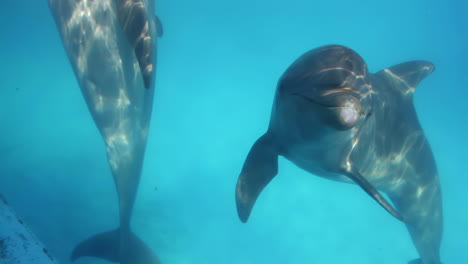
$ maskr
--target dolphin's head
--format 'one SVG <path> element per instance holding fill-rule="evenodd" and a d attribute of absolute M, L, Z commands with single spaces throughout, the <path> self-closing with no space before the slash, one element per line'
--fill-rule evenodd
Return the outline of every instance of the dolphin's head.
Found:
<path fill-rule="evenodd" d="M 328 125 L 335 129 L 342 130 L 346 130 L 355 126 L 367 113 L 362 99 L 368 94 L 371 88 L 366 64 L 360 56 L 352 50 L 343 46 L 333 45 L 329 45 L 312 50 L 303 55 L 288 68 L 280 80 L 279 85 L 279 92 L 283 94 L 287 94 L 297 98 L 297 102 L 301 109 L 307 109 L 303 112 L 308 115 L 316 115 L 316 118 L 310 118 L 316 122 L 320 122 L 324 124 L 313 124 L 316 125 Z"/>

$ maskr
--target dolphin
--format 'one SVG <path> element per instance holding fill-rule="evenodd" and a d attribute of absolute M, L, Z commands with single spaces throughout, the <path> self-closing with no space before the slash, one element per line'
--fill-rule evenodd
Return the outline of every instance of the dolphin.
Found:
<path fill-rule="evenodd" d="M 118 194 L 120 225 L 117 229 L 92 236 L 76 246 L 71 255 L 71 260 L 75 260 L 83 256 L 91 256 L 125 264 L 147 264 L 160 263 L 158 257 L 150 250 L 148 246 L 131 231 L 131 216 L 140 178 L 151 115 L 155 81 L 157 36 L 162 33 L 161 26 L 155 14 L 155 4 L 153 0 L 103 0 L 97 1 L 49 0 L 49 6 L 57 25 L 62 41 L 89 110 L 104 141 L 108 160 Z"/>
<path fill-rule="evenodd" d="M 315 175 L 337 181 L 357 184 L 392 215 L 405 223 L 420 257 L 409 263 L 440 264 L 439 252 L 442 234 L 442 210 L 439 177 L 431 148 L 419 123 L 413 103 L 413 94 L 418 83 L 436 69 L 431 62 L 423 61 L 411 61 L 384 69 L 374 74 L 369 73 L 365 61 L 352 49 L 339 45 L 328 45 L 311 50 L 302 55 L 287 69 L 278 82 L 268 130 L 254 144 L 249 152 L 238 179 L 235 193 L 238 216 L 243 223 L 247 221 L 256 200 L 264 188 L 278 172 L 278 155 L 283 156 L 299 167 Z M 379 191 L 386 193 L 393 205 L 382 196 Z"/>

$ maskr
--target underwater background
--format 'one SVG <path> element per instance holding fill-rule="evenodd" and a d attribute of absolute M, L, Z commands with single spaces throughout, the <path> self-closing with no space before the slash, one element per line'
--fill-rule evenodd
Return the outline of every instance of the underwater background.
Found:
<path fill-rule="evenodd" d="M 421 82 L 414 95 L 415 107 L 436 159 L 442 187 L 444 214 L 444 233 L 440 255 L 444 264 L 468 263 L 468 177 L 467 173 L 468 151 L 467 83 L 468 71 L 468 1 L 405 0 L 375 1 L 240 0 L 236 1 L 199 0 L 157 0 L 156 11 L 164 26 L 164 35 L 158 42 L 158 60 L 156 90 L 145 161 L 132 221 L 132 228 L 154 251 L 164 263 L 175 264 L 196 263 L 323 263 L 402 264 L 418 256 L 404 225 L 387 213 L 357 186 L 330 181 L 307 173 L 283 158 L 279 159 L 279 173 L 263 192 L 256 204 L 248 223 L 241 223 L 236 212 L 234 190 L 241 167 L 252 144 L 267 128 L 277 80 L 287 67 L 299 56 L 310 49 L 327 44 L 341 44 L 353 48 L 363 57 L 372 72 L 406 61 L 421 59 L 433 62 L 437 70 Z M 60 263 L 69 263 L 70 252 L 77 243 L 94 234 L 116 228 L 118 224 L 117 197 L 101 137 L 88 111 L 45 0 L 0 0 L 0 192 Z M 78 259 L 77 264 L 108 263 L 96 258 Z"/>

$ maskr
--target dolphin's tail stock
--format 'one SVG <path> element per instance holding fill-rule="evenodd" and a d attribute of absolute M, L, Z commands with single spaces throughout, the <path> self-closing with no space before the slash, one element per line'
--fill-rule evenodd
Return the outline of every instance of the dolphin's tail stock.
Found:
<path fill-rule="evenodd" d="M 145 243 L 132 232 L 124 232 L 120 229 L 114 230 L 94 235 L 78 244 L 74 249 L 71 255 L 71 260 L 74 261 L 79 258 L 85 256 L 101 258 L 113 262 L 124 264 L 161 264 L 158 258 Z M 127 237 L 125 239 L 121 239 L 122 234 Z"/>

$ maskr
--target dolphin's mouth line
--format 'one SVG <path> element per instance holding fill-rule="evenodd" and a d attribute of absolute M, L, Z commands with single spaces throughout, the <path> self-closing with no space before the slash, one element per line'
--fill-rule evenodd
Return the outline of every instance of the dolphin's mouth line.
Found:
<path fill-rule="evenodd" d="M 322 93 L 323 97 L 324 96 L 332 95 L 338 93 L 343 93 L 348 94 L 355 97 L 359 99 L 361 98 L 359 91 L 356 90 L 349 86 L 345 86 L 347 87 L 342 87 L 334 89 L 329 90 Z"/>
<path fill-rule="evenodd" d="M 356 100 L 360 101 L 362 98 L 361 94 L 357 91 L 353 89 L 350 87 L 341 87 L 343 88 L 339 88 L 326 91 L 321 94 L 321 96 L 328 97 L 338 96 L 336 95 L 338 94 L 343 94 L 354 97 Z M 322 103 L 315 100 L 300 93 L 293 93 L 292 95 L 298 96 L 308 101 L 317 105 L 320 105 L 324 107 L 343 107 L 345 106 Z"/>
<path fill-rule="evenodd" d="M 313 104 L 328 108 L 344 108 L 348 106 L 335 105 L 323 103 L 318 102 L 308 97 L 298 93 L 291 94 L 294 95 L 304 99 L 309 102 Z M 372 115 L 372 112 L 361 112 L 363 111 L 359 112 L 359 115 L 365 117 L 365 119 L 366 119 Z"/>
<path fill-rule="evenodd" d="M 311 103 L 324 107 L 331 108 L 336 108 L 341 107 L 343 106 L 329 104 L 317 102 L 317 101 L 312 99 L 308 97 L 298 93 L 294 93 L 293 95 L 300 97 Z"/>
<path fill-rule="evenodd" d="M 294 95 L 302 98 L 310 103 L 324 107 L 329 108 L 334 108 L 347 107 L 342 105 L 329 104 L 325 103 L 321 103 L 315 100 L 304 95 L 297 93 L 292 94 Z"/>

